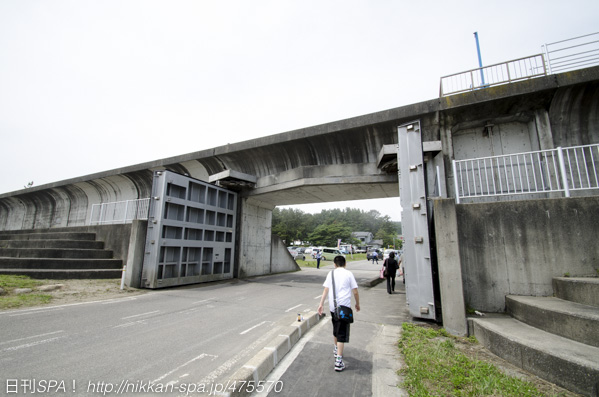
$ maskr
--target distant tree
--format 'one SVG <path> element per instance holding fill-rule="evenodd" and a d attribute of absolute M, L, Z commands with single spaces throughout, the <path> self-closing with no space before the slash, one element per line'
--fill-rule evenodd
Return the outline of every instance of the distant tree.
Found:
<path fill-rule="evenodd" d="M 326 246 L 333 247 L 337 246 L 338 239 L 345 241 L 351 239 L 352 230 L 340 223 L 332 223 L 334 224 L 320 225 L 307 237 L 312 244 L 318 246 Z"/>
<path fill-rule="evenodd" d="M 297 240 L 316 245 L 331 245 L 336 246 L 337 239 L 341 238 L 343 242 L 352 243 L 351 232 L 369 232 L 381 239 L 387 244 L 392 245 L 394 237 L 401 233 L 401 222 L 392 222 L 388 216 L 382 216 L 377 210 L 365 211 L 348 207 L 344 210 L 338 209 L 324 210 L 317 214 L 308 214 L 296 209 L 284 209 L 274 208 L 272 215 L 272 232 L 282 238 L 289 245 Z M 336 229 L 341 227 L 349 229 L 349 233 Z"/>

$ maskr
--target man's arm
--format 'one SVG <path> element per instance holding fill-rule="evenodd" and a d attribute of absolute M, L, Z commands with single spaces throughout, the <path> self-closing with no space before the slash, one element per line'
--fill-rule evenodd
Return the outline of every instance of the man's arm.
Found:
<path fill-rule="evenodd" d="M 325 287 L 322 294 L 320 302 L 318 308 L 318 314 L 321 315 L 322 315 L 323 311 L 323 305 L 327 295 L 328 295 L 329 288 L 327 287 Z"/>
<path fill-rule="evenodd" d="M 357 312 L 361 311 L 360 310 L 359 297 L 358 288 L 355 288 L 351 291 L 353 291 L 355 302 L 355 307 Z"/>

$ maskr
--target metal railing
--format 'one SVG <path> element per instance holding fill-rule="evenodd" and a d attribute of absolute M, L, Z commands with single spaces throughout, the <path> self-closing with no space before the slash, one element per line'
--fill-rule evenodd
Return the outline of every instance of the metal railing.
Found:
<path fill-rule="evenodd" d="M 587 67 L 599 65 L 599 32 L 543 45 L 549 74 L 562 72 L 579 69 Z"/>
<path fill-rule="evenodd" d="M 143 198 L 145 199 L 130 200 L 97 204 L 93 204 L 92 207 L 89 225 L 111 224 L 120 223 L 129 223 L 136 219 L 148 219 L 148 214 L 150 198 Z"/>
<path fill-rule="evenodd" d="M 460 203 L 460 198 L 467 198 L 529 194 L 542 194 L 557 192 L 563 193 L 565 197 L 570 197 L 570 192 L 576 190 L 599 189 L 599 144 L 572 147 L 505 155 L 453 161 L 454 182 L 456 202 Z"/>
<path fill-rule="evenodd" d="M 547 75 L 543 53 L 528 57 L 521 58 L 505 62 L 450 75 L 441 77 L 440 92 L 440 97 L 504 84 Z"/>

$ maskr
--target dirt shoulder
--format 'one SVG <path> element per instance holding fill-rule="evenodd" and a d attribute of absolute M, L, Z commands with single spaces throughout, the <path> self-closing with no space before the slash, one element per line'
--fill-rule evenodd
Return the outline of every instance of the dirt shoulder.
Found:
<path fill-rule="evenodd" d="M 121 291 L 120 286 L 120 279 L 66 279 L 62 280 L 37 280 L 41 284 L 28 288 L 32 291 L 6 291 L 0 298 L 0 300 L 5 299 L 14 299 L 18 294 L 25 298 L 28 296 L 44 296 L 44 299 L 22 299 L 22 304 L 17 307 L 9 305 L 3 307 L 4 310 L 11 310 L 52 305 L 58 305 L 79 303 L 98 300 L 103 300 L 127 297 L 144 294 L 150 292 L 149 290 L 129 288 L 125 286 Z"/>

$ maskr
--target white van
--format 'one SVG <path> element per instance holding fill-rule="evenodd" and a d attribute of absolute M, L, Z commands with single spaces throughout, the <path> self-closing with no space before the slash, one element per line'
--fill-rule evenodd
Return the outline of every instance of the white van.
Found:
<path fill-rule="evenodd" d="M 326 248 L 326 247 L 322 249 L 322 258 L 323 260 L 327 260 L 327 255 L 330 260 L 333 260 L 335 256 L 340 256 L 338 255 L 345 257 L 337 248 Z"/>

